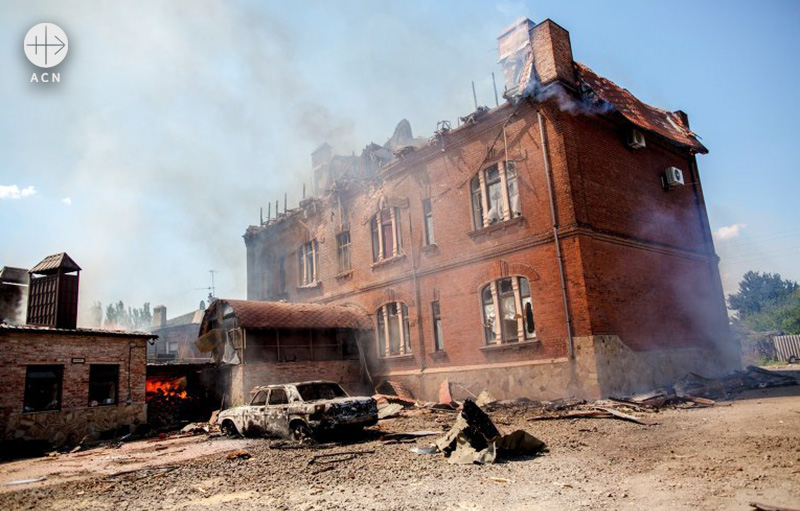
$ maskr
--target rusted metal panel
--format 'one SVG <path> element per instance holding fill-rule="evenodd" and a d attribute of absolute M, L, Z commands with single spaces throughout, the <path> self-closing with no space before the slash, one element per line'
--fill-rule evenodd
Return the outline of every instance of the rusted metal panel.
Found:
<path fill-rule="evenodd" d="M 67 272 L 81 271 L 81 269 L 67 253 L 59 253 L 48 256 L 28 271 L 29 273 L 44 274 L 54 273 L 58 271 Z"/>
<path fill-rule="evenodd" d="M 373 327 L 371 318 L 363 311 L 354 307 L 336 305 L 305 303 L 294 303 L 236 300 L 218 300 L 206 313 L 201 333 L 207 332 L 208 322 L 216 317 L 216 309 L 228 305 L 232 308 L 239 327 L 245 329 L 275 328 L 280 329 L 322 329 L 337 328 L 359 330 L 371 330 Z"/>
<path fill-rule="evenodd" d="M 800 359 L 800 335 L 786 335 L 784 336 L 777 336 L 773 338 L 778 358 L 783 361 L 787 361 L 795 359 Z"/>

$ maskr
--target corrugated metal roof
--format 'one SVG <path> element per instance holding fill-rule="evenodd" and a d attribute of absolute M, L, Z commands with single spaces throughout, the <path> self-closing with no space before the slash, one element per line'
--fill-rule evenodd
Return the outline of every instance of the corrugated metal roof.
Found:
<path fill-rule="evenodd" d="M 0 332 L 5 331 L 24 331 L 61 334 L 105 336 L 119 337 L 158 338 L 158 336 L 153 334 L 139 331 L 107 330 L 83 328 L 69 329 L 37 325 L 15 325 L 0 323 Z"/>
<path fill-rule="evenodd" d="M 709 151 L 700 143 L 693 132 L 683 122 L 681 116 L 677 113 L 656 108 L 646 104 L 638 99 L 626 89 L 599 75 L 581 63 L 575 62 L 575 68 L 578 75 L 601 99 L 610 104 L 622 115 L 631 122 L 641 128 L 655 133 L 696 152 L 705 154 Z"/>
<path fill-rule="evenodd" d="M 253 329 L 266 328 L 297 329 L 316 329 L 337 328 L 367 330 L 373 329 L 372 320 L 367 314 L 358 308 L 341 305 L 235 300 L 219 300 L 213 304 L 206 316 L 214 310 L 213 306 L 218 307 L 222 304 L 227 304 L 232 308 L 240 327 Z"/>
<path fill-rule="evenodd" d="M 54 254 L 46 257 L 39 263 L 29 270 L 29 273 L 45 274 L 54 273 L 60 269 L 66 272 L 80 271 L 82 269 L 64 252 L 62 253 Z"/>

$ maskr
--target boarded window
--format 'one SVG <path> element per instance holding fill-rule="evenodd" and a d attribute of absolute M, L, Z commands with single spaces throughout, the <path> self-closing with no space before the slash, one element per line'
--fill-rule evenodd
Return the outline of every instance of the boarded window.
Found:
<path fill-rule="evenodd" d="M 116 405 L 118 401 L 119 365 L 100 365 L 94 364 L 90 366 L 89 387 L 89 406 L 97 406 Z"/>
<path fill-rule="evenodd" d="M 63 366 L 59 365 L 34 365 L 27 367 L 26 373 L 25 390 L 23 408 L 23 412 L 31 412 L 53 410 L 61 410 L 61 401 L 63 377 Z"/>

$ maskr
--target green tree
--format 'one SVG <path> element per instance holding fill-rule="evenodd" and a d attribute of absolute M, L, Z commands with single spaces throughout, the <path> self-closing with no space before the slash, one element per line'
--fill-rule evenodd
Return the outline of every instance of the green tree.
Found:
<path fill-rule="evenodd" d="M 109 329 L 132 330 L 140 330 L 149 327 L 152 323 L 152 315 L 149 302 L 144 303 L 143 307 L 137 308 L 126 307 L 122 300 L 110 305 L 106 309 L 106 317 L 102 327 Z"/>
<path fill-rule="evenodd" d="M 744 275 L 739 285 L 739 292 L 728 296 L 728 304 L 731 309 L 737 312 L 738 319 L 748 328 L 755 331 L 781 331 L 792 334 L 800 333 L 800 289 L 797 283 L 790 280 L 783 280 L 779 274 L 762 273 L 750 271 Z"/>

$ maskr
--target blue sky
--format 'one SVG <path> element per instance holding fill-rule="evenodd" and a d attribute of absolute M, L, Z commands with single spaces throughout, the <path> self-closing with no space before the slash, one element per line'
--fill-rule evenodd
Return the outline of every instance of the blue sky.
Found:
<path fill-rule="evenodd" d="M 244 228 L 258 222 L 259 208 L 289 192 L 290 206 L 296 204 L 310 169 L 310 152 L 326 139 L 340 153 L 358 152 L 371 141 L 384 143 L 400 119 L 409 118 L 416 136 L 429 136 L 440 119 L 455 120 L 473 110 L 470 81 L 476 81 L 479 103 L 494 106 L 490 73 L 497 73 L 496 38 L 503 28 L 524 15 L 537 22 L 549 17 L 570 31 L 574 57 L 656 107 L 684 110 L 710 152 L 698 161 L 726 291 L 733 292 L 742 273 L 753 268 L 800 281 L 799 168 L 794 150 L 800 138 L 798 80 L 800 2 L 543 2 L 408 1 L 228 2 L 194 1 L 88 2 L 11 0 L 0 4 L 0 216 L 3 228 L 0 265 L 29 267 L 50 253 L 66 251 L 82 266 L 82 311 L 94 301 L 166 304 L 171 316 L 191 310 L 206 296 L 210 269 L 215 269 L 218 296 L 245 296 Z M 24 58 L 22 40 L 29 27 L 44 21 L 59 24 L 69 36 L 69 55 L 59 67 L 61 84 L 28 83 L 35 68 Z"/>

